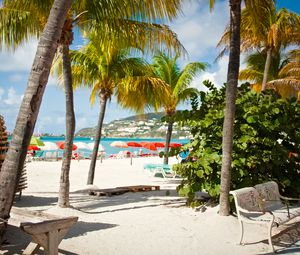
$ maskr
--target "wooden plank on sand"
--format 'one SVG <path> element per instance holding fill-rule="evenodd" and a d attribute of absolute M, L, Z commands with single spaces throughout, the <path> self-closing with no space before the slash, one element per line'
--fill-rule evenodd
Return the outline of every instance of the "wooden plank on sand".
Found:
<path fill-rule="evenodd" d="M 127 186 L 119 187 L 108 189 L 99 189 L 89 190 L 89 195 L 98 196 L 108 196 L 119 195 L 123 194 L 127 192 L 143 192 L 147 191 L 160 190 L 160 186 L 150 185 L 135 185 L 133 186 Z"/>
<path fill-rule="evenodd" d="M 89 193 L 89 195 L 98 196 L 109 196 L 109 197 L 113 195 L 120 195 L 130 191 L 129 189 L 125 188 L 124 188 L 118 187 L 120 188 L 103 189 L 90 190 Z"/>
<path fill-rule="evenodd" d="M 126 186 L 122 188 L 126 188 L 130 190 L 130 192 L 140 192 L 149 191 L 160 190 L 160 186 L 154 185 L 136 185 L 132 186 Z M 116 187 L 119 188 L 121 187 Z"/>

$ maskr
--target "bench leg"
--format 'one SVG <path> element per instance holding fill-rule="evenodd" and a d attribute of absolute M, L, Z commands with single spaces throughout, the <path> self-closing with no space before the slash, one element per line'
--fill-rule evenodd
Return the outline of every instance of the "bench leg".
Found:
<path fill-rule="evenodd" d="M 269 247 L 271 252 L 275 252 L 272 241 L 272 226 L 273 222 L 272 221 L 270 225 L 269 223 L 268 230 L 268 237 Z"/>
<path fill-rule="evenodd" d="M 241 246 L 243 244 L 242 239 L 243 241 L 244 232 L 244 228 L 243 223 L 240 219 L 239 224 L 240 222 L 240 234 L 241 232 L 239 243 Z"/>
<path fill-rule="evenodd" d="M 52 231 L 51 230 L 48 234 L 48 245 L 47 249 L 48 248 L 46 252 L 47 255 L 58 255 L 58 247 L 59 243 L 58 238 L 58 231 L 56 230 Z"/>

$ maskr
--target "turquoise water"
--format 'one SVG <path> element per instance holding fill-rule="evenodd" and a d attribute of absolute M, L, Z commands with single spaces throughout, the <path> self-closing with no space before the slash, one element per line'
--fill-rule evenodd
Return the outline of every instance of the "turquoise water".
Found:
<path fill-rule="evenodd" d="M 117 148 L 110 146 L 111 143 L 115 141 L 121 141 L 126 142 L 133 141 L 137 142 L 146 141 L 154 142 L 155 141 L 163 142 L 166 140 L 162 138 L 102 138 L 101 140 L 101 144 L 105 149 L 106 155 L 115 154 L 122 150 L 128 150 L 132 152 L 137 151 L 141 148 L 135 148 L 131 147 L 127 148 Z M 64 141 L 64 137 L 41 137 L 41 140 L 47 142 L 52 142 L 56 143 L 57 142 Z M 90 143 L 95 141 L 88 137 L 77 137 L 74 139 L 74 143 L 79 142 Z M 186 143 L 190 140 L 186 139 L 172 139 L 171 143 L 172 142 L 184 144 L 182 143 Z M 143 153 L 149 153 L 150 151 L 142 147 Z M 156 151 L 151 151 L 152 153 Z"/>

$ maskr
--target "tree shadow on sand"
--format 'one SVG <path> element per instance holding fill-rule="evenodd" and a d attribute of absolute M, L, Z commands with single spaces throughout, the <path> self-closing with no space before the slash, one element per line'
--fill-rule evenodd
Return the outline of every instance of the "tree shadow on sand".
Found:
<path fill-rule="evenodd" d="M 95 214 L 127 210 L 166 205 L 170 206 L 178 206 L 178 204 L 185 205 L 185 198 L 178 198 L 176 191 L 172 190 L 158 190 L 160 191 L 136 192 L 129 192 L 121 195 L 117 195 L 109 197 L 105 196 L 92 196 L 87 194 L 83 194 L 76 196 L 72 196 L 71 201 L 72 205 L 77 209 L 85 213 L 91 214 Z"/>
<path fill-rule="evenodd" d="M 116 224 L 103 223 L 93 222 L 88 222 L 78 221 L 70 230 L 65 237 L 65 239 L 66 239 L 83 235 L 85 235 L 89 232 L 103 230 L 119 226 Z"/>
<path fill-rule="evenodd" d="M 23 195 L 21 199 L 15 201 L 15 205 L 18 207 L 37 207 L 50 206 L 54 206 L 56 205 L 58 200 L 57 196 L 57 192 L 55 196 L 43 196 L 27 195 Z"/>

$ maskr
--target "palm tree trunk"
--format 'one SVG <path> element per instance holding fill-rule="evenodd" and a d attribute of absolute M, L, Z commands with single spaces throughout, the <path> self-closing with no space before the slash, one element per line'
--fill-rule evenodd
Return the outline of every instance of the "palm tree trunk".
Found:
<path fill-rule="evenodd" d="M 61 207 L 70 207 L 69 198 L 69 188 L 70 184 L 69 181 L 70 163 L 71 165 L 72 150 L 75 128 L 75 122 L 74 105 L 73 98 L 72 77 L 71 64 L 69 56 L 69 46 L 62 43 L 61 47 L 63 66 L 63 77 L 65 90 L 66 104 L 66 134 L 64 150 L 64 154 L 61 171 L 59 192 L 58 205 Z"/>
<path fill-rule="evenodd" d="M 26 156 L 27 150 L 35 125 L 43 95 L 48 79 L 52 62 L 57 48 L 57 43 L 60 37 L 63 25 L 68 11 L 71 5 L 71 0 L 55 0 L 53 5 L 46 25 L 43 33 L 39 41 L 36 54 L 30 74 L 28 84 L 20 108 L 10 146 L 0 173 L 0 218 L 6 219 L 9 218 L 10 209 L 13 203 L 15 189 L 21 174 Z"/>
<path fill-rule="evenodd" d="M 238 77 L 239 72 L 240 56 L 240 32 L 241 10 L 241 0 L 230 0 L 230 23 L 231 27 L 230 50 L 228 69 L 226 91 L 226 102 L 224 119 L 223 128 L 222 151 L 221 185 L 220 190 L 220 209 L 219 214 L 223 216 L 229 215 L 230 208 L 229 203 L 229 195 L 231 179 L 231 158 L 233 142 L 234 125 L 235 109 L 235 103 L 237 91 Z"/>
<path fill-rule="evenodd" d="M 100 93 L 100 110 L 99 117 L 97 125 L 95 141 L 92 156 L 89 170 L 87 184 L 93 184 L 97 157 L 99 146 L 101 139 L 101 135 L 103 123 L 104 118 L 105 114 L 107 100 L 107 96 L 103 93 Z"/>
<path fill-rule="evenodd" d="M 262 87 L 261 91 L 264 91 L 266 88 L 266 84 L 268 80 L 269 69 L 270 69 L 272 57 L 272 49 L 271 47 L 267 50 L 267 54 L 264 70 L 264 74 L 263 78 Z"/>
<path fill-rule="evenodd" d="M 164 152 L 165 156 L 164 154 L 164 159 L 163 163 L 166 164 L 168 164 L 168 158 L 169 150 L 169 146 L 171 139 L 173 127 L 173 121 L 169 121 L 168 123 L 168 127 L 166 137 L 165 148 Z"/>

